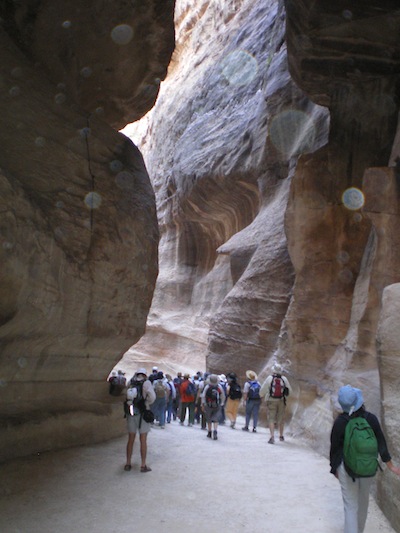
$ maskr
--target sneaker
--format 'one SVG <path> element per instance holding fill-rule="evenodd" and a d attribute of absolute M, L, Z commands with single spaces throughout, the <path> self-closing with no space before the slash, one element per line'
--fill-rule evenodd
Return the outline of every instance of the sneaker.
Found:
<path fill-rule="evenodd" d="M 257 432 L 256 428 L 253 428 L 252 432 L 255 433 Z"/>
<path fill-rule="evenodd" d="M 274 439 L 275 438 L 271 437 L 268 442 L 268 443 L 273 444 L 274 444 Z"/>
<path fill-rule="evenodd" d="M 280 441 L 284 441 L 285 439 L 283 435 L 282 434 L 279 438 Z"/>
<path fill-rule="evenodd" d="M 211 438 L 212 434 L 211 436 L 211 431 L 208 431 L 207 436 L 207 438 Z"/>
<path fill-rule="evenodd" d="M 235 429 L 235 422 L 231 422 L 230 427 L 233 429 Z"/>
<path fill-rule="evenodd" d="M 217 434 L 217 430 L 214 430 L 213 433 L 213 440 L 217 440 L 218 439 Z"/>
<path fill-rule="evenodd" d="M 243 427 L 242 429 L 243 431 L 247 431 L 248 433 L 249 429 L 248 427 Z"/>
<path fill-rule="evenodd" d="M 184 422 L 180 422 L 180 425 L 183 426 L 184 424 Z"/>

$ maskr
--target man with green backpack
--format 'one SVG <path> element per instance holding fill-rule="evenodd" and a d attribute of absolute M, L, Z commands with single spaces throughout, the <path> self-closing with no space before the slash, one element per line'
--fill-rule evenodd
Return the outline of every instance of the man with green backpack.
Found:
<path fill-rule="evenodd" d="M 348 385 L 340 388 L 338 395 L 338 401 L 343 411 L 336 419 L 333 425 L 331 436 L 330 461 L 331 471 L 339 480 L 343 497 L 345 522 L 344 533 L 363 533 L 365 525 L 368 509 L 370 487 L 379 466 L 378 454 L 391 471 L 400 476 L 400 468 L 394 466 L 391 459 L 383 432 L 376 416 L 365 409 L 361 390 Z"/>

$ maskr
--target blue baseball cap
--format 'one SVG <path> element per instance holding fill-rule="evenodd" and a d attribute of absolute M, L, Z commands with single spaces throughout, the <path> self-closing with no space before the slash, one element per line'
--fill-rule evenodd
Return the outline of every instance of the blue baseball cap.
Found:
<path fill-rule="evenodd" d="M 362 392 L 360 389 L 352 387 L 351 385 L 347 385 L 340 388 L 338 394 L 338 401 L 343 411 L 344 412 L 350 415 L 358 410 L 362 406 L 364 402 Z"/>

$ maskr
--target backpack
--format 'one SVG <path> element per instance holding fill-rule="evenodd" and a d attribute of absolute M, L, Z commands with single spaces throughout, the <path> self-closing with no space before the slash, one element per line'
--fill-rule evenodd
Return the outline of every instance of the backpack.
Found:
<path fill-rule="evenodd" d="M 129 388 L 127 392 L 127 398 L 124 404 L 124 416 L 126 417 L 127 414 L 131 414 L 140 412 L 141 413 L 146 409 L 145 400 L 143 396 L 143 387 L 144 381 L 137 381 L 132 379 Z M 132 401 L 128 397 L 132 389 L 136 389 L 136 395 Z M 130 409 L 132 406 L 132 410 Z"/>
<path fill-rule="evenodd" d="M 208 387 L 205 395 L 206 405 L 211 408 L 217 408 L 220 404 L 220 394 L 218 386 L 214 386 L 210 385 Z"/>
<path fill-rule="evenodd" d="M 155 392 L 157 398 L 165 398 L 166 396 L 166 391 L 163 383 L 161 380 L 157 380 L 154 384 L 154 388 Z"/>
<path fill-rule="evenodd" d="M 124 389 L 126 385 L 126 380 L 123 376 L 119 375 L 117 376 L 113 376 L 109 378 L 109 394 L 115 396 L 120 396 Z"/>
<path fill-rule="evenodd" d="M 258 381 L 251 381 L 249 382 L 250 386 L 247 398 L 251 400 L 259 400 L 260 398 L 260 383 L 259 385 Z"/>
<path fill-rule="evenodd" d="M 270 387 L 270 391 L 269 393 L 270 397 L 274 398 L 278 398 L 280 399 L 284 397 L 285 395 L 285 387 L 286 389 L 285 383 L 282 377 L 277 375 L 273 375 Z"/>
<path fill-rule="evenodd" d="M 234 381 L 230 383 L 229 398 L 233 400 L 242 398 L 242 393 L 240 385 L 236 382 Z"/>
<path fill-rule="evenodd" d="M 196 397 L 197 391 L 197 389 L 195 385 L 189 380 L 185 392 L 187 396 L 192 396 Z"/>
<path fill-rule="evenodd" d="M 350 419 L 346 426 L 345 430 L 343 451 L 344 463 L 352 477 L 373 477 L 376 473 L 378 466 L 378 443 L 374 431 L 364 417 L 358 416 Z"/>

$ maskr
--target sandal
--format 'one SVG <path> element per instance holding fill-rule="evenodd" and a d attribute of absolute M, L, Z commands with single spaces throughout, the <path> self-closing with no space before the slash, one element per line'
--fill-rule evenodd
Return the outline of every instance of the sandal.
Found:
<path fill-rule="evenodd" d="M 127 464 L 126 464 L 124 468 L 125 471 L 130 471 L 131 469 L 131 465 Z"/>
<path fill-rule="evenodd" d="M 143 473 L 152 471 L 151 470 L 151 468 L 145 465 L 146 466 L 142 466 L 140 470 Z"/>

